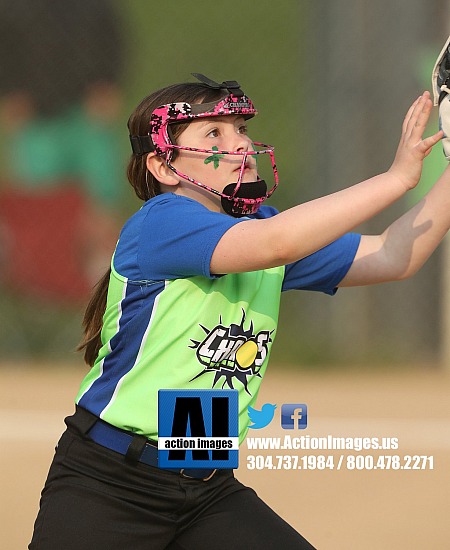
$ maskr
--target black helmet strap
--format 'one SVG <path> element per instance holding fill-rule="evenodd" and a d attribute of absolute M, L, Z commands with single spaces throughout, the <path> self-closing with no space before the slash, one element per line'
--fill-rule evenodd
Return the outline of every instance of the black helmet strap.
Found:
<path fill-rule="evenodd" d="M 240 88 L 240 84 L 236 81 L 225 81 L 220 84 L 210 79 L 204 75 L 199 73 L 191 73 L 194 77 L 205 85 L 211 88 L 219 90 L 222 89 L 226 90 L 230 93 L 233 93 L 235 96 L 240 97 L 244 95 L 244 92 Z"/>

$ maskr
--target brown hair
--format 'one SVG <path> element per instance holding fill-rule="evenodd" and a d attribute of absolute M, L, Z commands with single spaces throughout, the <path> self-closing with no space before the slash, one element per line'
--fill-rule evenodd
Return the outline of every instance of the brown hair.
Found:
<path fill-rule="evenodd" d="M 151 114 L 156 108 L 162 105 L 175 102 L 186 102 L 194 104 L 198 104 L 220 100 L 224 95 L 224 91 L 211 88 L 199 83 L 183 83 L 169 86 L 157 91 L 143 99 L 133 112 L 128 121 L 129 134 L 142 136 L 148 134 Z M 84 361 L 92 367 L 102 346 L 101 333 L 103 322 L 103 316 L 106 310 L 108 289 L 111 271 L 110 267 L 97 284 L 84 314 L 83 323 L 84 334 L 82 340 L 77 349 L 79 351 L 84 351 Z M 127 178 L 139 199 L 146 201 L 160 194 L 160 184 L 147 169 L 146 162 L 148 153 L 132 154 L 127 167 Z M 178 138 L 189 123 L 182 124 L 173 124 L 171 128 L 174 139 Z"/>

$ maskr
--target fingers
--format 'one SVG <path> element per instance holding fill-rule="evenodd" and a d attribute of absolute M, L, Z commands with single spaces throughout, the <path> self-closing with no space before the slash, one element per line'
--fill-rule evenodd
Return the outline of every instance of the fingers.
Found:
<path fill-rule="evenodd" d="M 422 140 L 421 145 L 423 150 L 425 150 L 425 156 L 427 156 L 431 150 L 433 146 L 441 140 L 444 136 L 444 133 L 441 129 L 439 132 Z"/>
<path fill-rule="evenodd" d="M 406 115 L 405 116 L 402 127 L 402 133 L 405 133 L 406 131 L 407 125 L 410 119 L 414 109 L 418 103 L 422 96 L 419 96 L 410 107 Z"/>
<path fill-rule="evenodd" d="M 432 109 L 432 103 L 429 92 L 427 90 L 413 105 L 412 111 L 408 121 L 407 120 L 405 131 L 405 136 L 412 138 L 413 142 L 419 141 L 424 131 Z"/>

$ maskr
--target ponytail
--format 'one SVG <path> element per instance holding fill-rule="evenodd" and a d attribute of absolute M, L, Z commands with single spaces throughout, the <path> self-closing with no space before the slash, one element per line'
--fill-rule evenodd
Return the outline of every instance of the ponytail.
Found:
<path fill-rule="evenodd" d="M 84 351 L 84 360 L 88 365 L 92 367 L 97 357 L 99 351 L 102 346 L 101 337 L 101 332 L 103 324 L 103 316 L 106 310 L 108 288 L 111 271 L 111 267 L 108 270 L 95 286 L 94 292 L 89 302 L 85 312 L 82 324 L 84 329 L 83 338 L 76 351 Z"/>

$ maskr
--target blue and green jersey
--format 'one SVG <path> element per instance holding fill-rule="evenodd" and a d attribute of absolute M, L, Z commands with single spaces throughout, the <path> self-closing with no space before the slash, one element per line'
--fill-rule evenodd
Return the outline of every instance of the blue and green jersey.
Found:
<path fill-rule="evenodd" d="M 157 397 L 159 389 L 190 389 L 233 388 L 239 391 L 240 441 L 244 439 L 249 423 L 247 407 L 254 404 L 265 372 L 276 332 L 281 291 L 293 288 L 323 291 L 332 294 L 352 263 L 359 241 L 359 235 L 350 234 L 301 261 L 286 266 L 253 272 L 215 276 L 209 272 L 211 256 L 218 241 L 231 226 L 242 221 L 223 214 L 212 212 L 195 201 L 172 194 L 164 194 L 148 201 L 126 224 L 121 234 L 112 262 L 112 269 L 102 333 L 102 346 L 95 364 L 83 381 L 76 402 L 114 426 L 157 439 Z M 262 218 L 277 215 L 275 209 L 262 206 L 254 217 Z"/>

